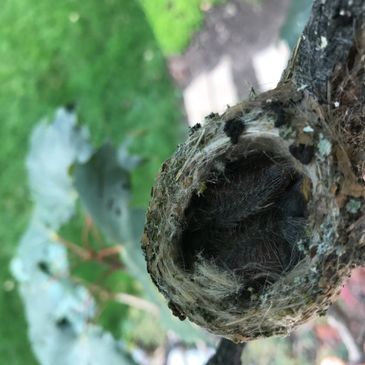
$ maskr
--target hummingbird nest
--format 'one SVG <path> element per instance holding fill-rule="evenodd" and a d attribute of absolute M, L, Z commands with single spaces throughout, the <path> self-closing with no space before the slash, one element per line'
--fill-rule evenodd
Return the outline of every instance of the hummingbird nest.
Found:
<path fill-rule="evenodd" d="M 142 243 L 148 270 L 156 286 L 166 298 L 173 313 L 182 320 L 186 318 L 215 334 L 239 342 L 275 335 L 284 335 L 314 316 L 324 314 L 338 292 L 344 279 L 358 259 L 359 249 L 364 243 L 363 234 L 356 236 L 356 227 L 363 224 L 358 211 L 354 214 L 345 210 L 349 200 L 349 187 L 359 187 L 356 199 L 363 199 L 363 189 L 343 171 L 351 165 L 346 150 L 334 135 L 336 131 L 328 126 L 328 112 L 307 93 L 287 81 L 275 89 L 227 110 L 223 115 L 213 114 L 207 117 L 204 124 L 193 127 L 186 142 L 179 146 L 175 154 L 163 164 L 152 192 Z M 354 234 L 358 246 L 347 244 Z"/>

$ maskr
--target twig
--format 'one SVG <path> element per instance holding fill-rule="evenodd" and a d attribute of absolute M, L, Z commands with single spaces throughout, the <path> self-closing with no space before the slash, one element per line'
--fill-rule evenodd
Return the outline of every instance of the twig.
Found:
<path fill-rule="evenodd" d="M 68 241 L 61 237 L 56 233 L 53 233 L 51 238 L 52 240 L 62 244 L 63 245 L 73 253 L 82 259 L 86 261 L 91 260 L 92 258 L 92 252 L 89 250 L 81 247 L 77 245 L 72 242 Z"/>
<path fill-rule="evenodd" d="M 246 344 L 244 343 L 236 344 L 226 339 L 222 338 L 217 348 L 216 352 L 209 360 L 206 364 L 207 365 L 241 365 L 241 358 L 242 352 Z"/>
<path fill-rule="evenodd" d="M 56 233 L 54 233 L 51 238 L 51 239 L 60 243 L 70 250 L 71 252 L 85 261 L 95 261 L 111 266 L 115 270 L 124 269 L 124 265 L 119 259 L 119 257 L 113 257 L 122 251 L 123 247 L 122 245 L 118 245 L 111 247 L 104 248 L 98 251 L 81 247 L 76 244 L 65 239 L 61 237 Z"/>
<path fill-rule="evenodd" d="M 131 306 L 149 313 L 155 316 L 156 317 L 158 317 L 160 312 L 157 306 L 154 304 L 142 298 L 138 297 L 125 293 L 118 293 L 112 296 L 112 297 L 115 301 Z"/>
<path fill-rule="evenodd" d="M 98 295 L 100 299 L 104 301 L 108 300 L 112 300 L 144 311 L 149 313 L 157 317 L 159 316 L 159 311 L 158 307 L 154 304 L 145 299 L 130 294 L 124 293 L 114 293 L 96 284 L 90 283 L 82 279 L 76 277 L 72 277 L 72 280 L 77 283 L 80 283 L 90 290 L 94 295 Z"/>
<path fill-rule="evenodd" d="M 95 258 L 98 260 L 102 260 L 107 257 L 110 256 L 116 255 L 120 253 L 122 251 L 123 247 L 122 245 L 118 245 L 110 247 L 109 247 L 102 249 L 94 254 L 97 256 Z"/>
<path fill-rule="evenodd" d="M 90 235 L 91 234 L 95 240 L 98 245 L 98 246 L 102 247 L 103 243 L 102 237 L 101 236 L 90 215 L 86 214 L 84 220 L 84 222 L 82 234 L 82 242 L 85 247 L 90 248 L 89 234 Z"/>

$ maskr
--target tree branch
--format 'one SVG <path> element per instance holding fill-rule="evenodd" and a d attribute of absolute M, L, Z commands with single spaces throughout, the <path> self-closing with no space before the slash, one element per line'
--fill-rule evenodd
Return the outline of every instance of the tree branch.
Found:
<path fill-rule="evenodd" d="M 328 83 L 337 64 L 343 64 L 348 58 L 350 50 L 354 46 L 357 34 L 364 25 L 365 15 L 365 4 L 363 0 L 316 0 L 313 5 L 312 14 L 298 43 L 297 48 L 287 69 L 284 78 L 293 78 L 297 84 L 305 86 L 321 101 L 327 101 Z"/>
<path fill-rule="evenodd" d="M 241 365 L 241 358 L 242 352 L 246 344 L 244 343 L 236 344 L 226 339 L 222 338 L 217 348 L 216 352 L 209 360 L 206 365 L 228 365 L 226 364 L 235 365 Z"/>

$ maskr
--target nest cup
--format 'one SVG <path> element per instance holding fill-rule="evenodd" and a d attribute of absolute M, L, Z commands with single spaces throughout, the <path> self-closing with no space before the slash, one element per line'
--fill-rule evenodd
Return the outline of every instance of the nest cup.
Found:
<path fill-rule="evenodd" d="M 333 241 L 338 218 L 338 209 L 332 201 L 326 200 L 326 209 L 331 209 L 326 222 L 327 228 L 320 227 L 313 236 L 314 219 L 311 215 L 316 204 L 311 195 L 313 175 L 289 153 L 288 143 L 274 134 L 263 131 L 255 133 L 239 128 L 239 136 L 227 132 L 227 120 L 217 115 L 209 118 L 204 126 L 194 128 L 186 142 L 180 146 L 174 155 L 163 164 L 152 193 L 142 245 L 146 257 L 148 270 L 155 284 L 166 298 L 173 313 L 182 320 L 186 318 L 213 333 L 227 338 L 237 343 L 274 335 L 285 335 L 315 314 L 322 314 L 338 291 L 341 276 L 322 269 L 324 263 L 334 250 Z M 322 241 L 322 228 L 327 230 L 328 246 Z M 317 256 L 309 252 L 321 244 L 322 249 Z M 333 275 L 324 285 L 322 275 Z M 287 229 L 292 223 L 294 230 Z"/>

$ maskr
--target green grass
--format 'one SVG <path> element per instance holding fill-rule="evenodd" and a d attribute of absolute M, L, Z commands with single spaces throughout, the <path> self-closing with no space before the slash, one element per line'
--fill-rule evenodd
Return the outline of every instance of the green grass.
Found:
<path fill-rule="evenodd" d="M 46 0 L 2 0 L 0 16 L 0 133 L 2 140 L 0 151 L 1 182 L 0 187 L 1 220 L 0 229 L 0 285 L 11 279 L 8 269 L 9 261 L 13 255 L 20 237 L 28 223 L 32 207 L 24 165 L 30 133 L 37 121 L 46 115 L 52 116 L 55 108 L 71 101 L 77 103 L 81 122 L 89 126 L 95 144 L 101 143 L 108 137 L 117 144 L 128 134 L 137 135 L 131 149 L 145 157 L 145 163 L 136 172 L 133 177 L 135 196 L 133 205 L 146 206 L 152 182 L 161 163 L 175 148 L 181 137 L 181 120 L 180 95 L 172 85 L 167 74 L 163 54 L 181 51 L 203 19 L 198 0 L 176 0 L 167 5 L 167 1 L 141 1 L 148 18 L 135 0 L 92 0 L 81 2 L 65 0 L 56 3 Z M 16 290 L 4 290 L 1 285 L 0 312 L 0 360 L 9 365 L 36 364 L 26 337 L 26 326 L 22 307 Z"/>
<path fill-rule="evenodd" d="M 174 54 L 178 53 L 187 46 L 193 34 L 199 29 L 202 24 L 204 16 L 202 9 L 225 2 L 225 0 L 190 0 L 186 1 L 182 0 L 138 0 L 143 8 L 148 19 L 151 24 L 156 38 L 165 54 Z"/>

